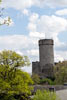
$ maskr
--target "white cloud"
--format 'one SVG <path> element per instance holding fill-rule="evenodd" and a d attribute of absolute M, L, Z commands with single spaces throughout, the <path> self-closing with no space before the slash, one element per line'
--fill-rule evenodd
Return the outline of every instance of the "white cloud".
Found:
<path fill-rule="evenodd" d="M 1 25 L 4 24 L 4 19 L 2 18 L 0 18 L 0 23 Z"/>
<path fill-rule="evenodd" d="M 32 13 L 32 14 L 29 19 L 29 21 L 35 23 L 39 17 L 40 16 L 36 13 Z"/>
<path fill-rule="evenodd" d="M 21 10 L 25 9 L 30 8 L 33 6 L 46 7 L 46 6 L 51 7 L 58 7 L 56 6 L 61 7 L 59 6 L 65 7 L 66 6 L 67 8 L 67 0 L 58 0 L 60 1 L 56 0 L 16 0 L 18 1 L 14 0 L 3 0 L 2 6 L 12 8 L 19 10 L 23 11 Z"/>
<path fill-rule="evenodd" d="M 62 6 L 62 7 L 67 7 L 67 0 L 43 0 L 46 3 L 46 5 L 48 5 L 49 7 L 61 7 Z M 42 0 L 41 0 L 42 1 Z"/>
<path fill-rule="evenodd" d="M 37 13 L 33 13 L 32 16 L 31 14 L 29 18 L 28 29 L 32 31 L 32 32 L 36 32 L 36 30 L 37 26 L 36 28 L 38 17 L 39 19 L 39 15 Z"/>
<path fill-rule="evenodd" d="M 14 0 L 9 0 L 11 1 L 7 0 L 3 0 L 2 3 L 3 6 L 7 7 L 14 8 L 18 10 L 19 10 L 30 7 L 33 5 L 33 1 L 31 0 L 16 0 L 18 1 Z"/>
<path fill-rule="evenodd" d="M 29 10 L 25 9 L 24 9 L 22 13 L 23 13 L 23 14 L 28 16 L 29 14 Z"/>
<path fill-rule="evenodd" d="M 24 49 L 24 48 L 28 48 L 28 46 L 29 46 L 30 42 L 31 39 L 29 39 L 29 38 L 23 35 L 11 35 L 12 36 L 8 35 L 8 36 L 6 35 L 6 36 L 0 36 L 0 45 L 1 45 L 1 47 L 3 49 L 5 48 L 5 49 L 15 49 L 16 50 L 16 49 L 20 49 L 23 48 Z M 8 42 L 7 41 L 8 41 Z M 32 41 L 31 42 L 32 42 Z"/>
<path fill-rule="evenodd" d="M 54 56 L 55 59 L 53 60 L 57 61 L 55 62 L 62 61 L 65 59 L 62 57 L 63 56 L 55 52 L 55 56 L 54 54 L 55 58 Z"/>
<path fill-rule="evenodd" d="M 33 32 L 35 32 L 36 28 L 36 24 L 30 22 L 29 24 L 28 22 L 28 29 L 32 31 Z"/>
<path fill-rule="evenodd" d="M 22 56 L 23 56 L 23 53 L 22 52 L 18 50 L 18 51 L 15 52 L 19 54 Z"/>
<path fill-rule="evenodd" d="M 56 13 L 54 14 L 62 16 L 64 15 L 67 15 L 67 9 L 63 9 L 56 11 Z"/>
<path fill-rule="evenodd" d="M 27 53 L 30 55 L 34 56 L 38 56 L 39 54 L 39 50 L 37 49 L 30 49 L 32 50 L 28 50 Z"/>
<path fill-rule="evenodd" d="M 30 37 L 41 38 L 45 38 L 45 34 L 44 33 L 34 32 L 30 32 L 29 35 Z"/>
<path fill-rule="evenodd" d="M 28 67 L 23 67 L 22 70 L 25 70 L 23 71 L 30 73 L 28 74 L 32 74 L 32 67 L 30 66 Z"/>
<path fill-rule="evenodd" d="M 37 27 L 40 32 L 45 32 L 46 39 L 47 38 L 56 38 L 57 35 L 61 32 L 66 30 L 67 24 L 67 20 L 63 18 L 52 15 L 53 16 L 47 16 L 43 15 L 43 17 L 42 15 L 38 21 L 38 23 Z"/>
<path fill-rule="evenodd" d="M 37 16 L 36 18 L 36 14 L 32 14 L 30 17 L 29 21 L 30 21 L 28 25 L 28 28 L 30 32 L 30 36 L 31 35 L 33 31 L 33 33 L 39 32 L 40 33 L 44 33 L 47 39 L 48 38 L 52 38 L 57 39 L 55 38 L 59 35 L 57 34 L 60 34 L 60 32 L 62 32 L 66 30 L 67 26 L 67 20 L 61 17 L 58 17 L 54 15 L 51 16 L 43 15 L 41 17 Z M 60 26 L 60 27 L 59 28 L 59 26 Z"/>
<path fill-rule="evenodd" d="M 32 58 L 34 58 L 35 55 L 34 54 L 35 54 L 35 51 L 31 51 L 32 49 L 38 48 L 38 45 L 37 44 L 38 44 L 38 39 L 35 39 L 35 38 L 31 38 L 29 36 L 24 36 L 24 35 L 6 35 L 6 36 L 0 36 L 0 46 L 1 46 L 0 50 L 3 50 L 6 49 L 6 50 L 13 50 L 22 55 L 24 54 L 25 55 L 29 56 L 29 57 L 32 56 L 32 57 L 30 58 L 30 61 Z M 29 52 L 28 51 L 31 51 L 32 54 L 29 54 Z M 36 56 L 38 56 L 37 54 Z M 33 56 L 32 55 L 33 55 Z"/>
<path fill-rule="evenodd" d="M 63 52 L 64 51 L 55 51 L 55 60 L 56 62 L 61 61 L 67 60 L 67 51 Z"/>

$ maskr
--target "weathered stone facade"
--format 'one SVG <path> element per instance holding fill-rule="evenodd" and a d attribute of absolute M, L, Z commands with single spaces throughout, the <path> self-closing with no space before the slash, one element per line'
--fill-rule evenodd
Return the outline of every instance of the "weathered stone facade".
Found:
<path fill-rule="evenodd" d="M 53 77 L 53 73 L 54 59 L 54 53 L 53 46 L 54 44 L 52 39 L 41 39 L 43 40 L 39 40 L 39 62 L 32 62 L 32 73 L 35 74 L 33 73 L 37 74 L 42 77 Z"/>

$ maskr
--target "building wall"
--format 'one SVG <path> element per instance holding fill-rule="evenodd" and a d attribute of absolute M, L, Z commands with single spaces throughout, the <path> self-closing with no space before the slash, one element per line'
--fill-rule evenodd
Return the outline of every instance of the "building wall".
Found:
<path fill-rule="evenodd" d="M 33 73 L 38 74 L 39 74 L 40 70 L 40 62 L 39 62 L 35 61 L 37 62 L 32 62 L 32 74 L 35 74 Z"/>

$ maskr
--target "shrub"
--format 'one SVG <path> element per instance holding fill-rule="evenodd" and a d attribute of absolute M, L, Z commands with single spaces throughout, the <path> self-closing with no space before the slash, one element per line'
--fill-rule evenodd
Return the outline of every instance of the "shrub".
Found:
<path fill-rule="evenodd" d="M 52 79 L 44 78 L 46 79 L 41 79 L 40 82 L 40 84 L 44 84 L 51 85 L 55 85 L 54 81 L 50 80 Z"/>
<path fill-rule="evenodd" d="M 67 83 L 67 61 L 62 61 L 64 62 L 60 62 L 54 67 L 55 69 L 54 68 L 55 74 L 55 80 L 56 84 L 57 84 L 61 85 L 59 84 L 64 85 L 62 84 Z"/>
<path fill-rule="evenodd" d="M 56 95 L 56 93 L 47 91 L 45 90 L 43 91 L 37 90 L 36 94 L 34 95 L 33 100 L 59 100 L 59 99 Z"/>
<path fill-rule="evenodd" d="M 39 84 L 40 82 L 40 78 L 37 74 L 33 74 L 32 77 L 32 81 L 33 79 L 34 84 Z"/>

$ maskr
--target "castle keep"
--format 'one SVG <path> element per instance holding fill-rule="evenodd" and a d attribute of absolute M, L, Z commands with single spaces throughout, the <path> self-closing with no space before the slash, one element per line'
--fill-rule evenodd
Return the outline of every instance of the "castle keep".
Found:
<path fill-rule="evenodd" d="M 48 78 L 53 77 L 53 73 L 54 59 L 54 52 L 53 47 L 54 43 L 52 39 L 41 39 L 43 40 L 39 40 L 39 63 L 38 61 L 34 62 L 32 62 L 32 72 L 33 74 L 37 74 L 41 77 L 45 78 L 46 77 L 50 77 Z"/>

